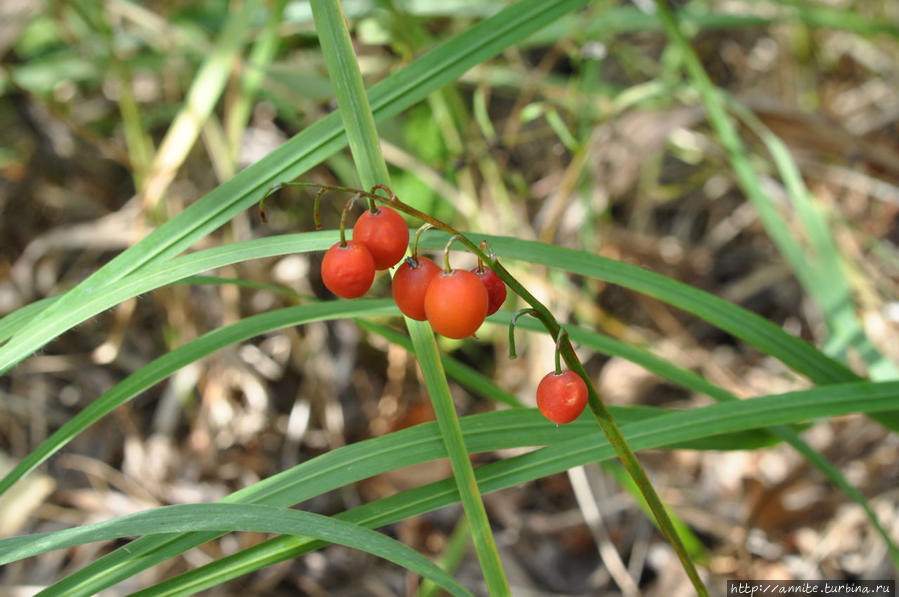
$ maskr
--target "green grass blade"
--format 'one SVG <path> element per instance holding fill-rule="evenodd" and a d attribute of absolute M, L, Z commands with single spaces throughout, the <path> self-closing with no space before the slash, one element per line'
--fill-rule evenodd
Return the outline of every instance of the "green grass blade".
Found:
<path fill-rule="evenodd" d="M 433 333 L 429 325 L 406 318 L 415 354 L 424 377 L 454 475 L 459 485 L 463 507 L 472 529 L 472 537 L 489 594 L 500 597 L 510 595 L 509 589 L 464 442 Z M 310 0 L 320 44 L 337 97 L 339 107 L 360 180 L 367 189 L 377 184 L 390 185 L 389 174 L 380 149 L 380 143 L 344 16 L 338 0 Z"/>
<path fill-rule="evenodd" d="M 787 425 L 807 420 L 857 412 L 872 413 L 896 408 L 899 403 L 899 382 L 857 382 L 823 387 L 804 391 L 718 404 L 685 411 L 677 411 L 645 421 L 623 424 L 622 430 L 629 444 L 636 450 L 652 449 L 703 438 L 710 434 L 736 432 L 766 426 Z M 530 481 L 591 462 L 611 460 L 617 457 L 604 436 L 593 431 L 582 436 L 568 437 L 539 450 L 486 465 L 475 470 L 481 492 L 487 493 Z M 166 581 L 138 594 L 163 596 L 186 595 L 321 547 L 323 543 L 283 537 L 271 540 Z M 336 517 L 374 528 L 437 509 L 459 501 L 454 481 L 447 479 L 400 493 L 341 513 Z M 469 442 L 469 422 L 496 415 L 541 417 L 534 409 L 462 418 L 463 429 Z M 577 421 L 557 430 L 561 436 L 570 432 L 566 427 L 579 426 L 595 430 L 592 421 Z M 481 430 L 491 434 L 488 425 Z M 522 427 L 518 433 L 528 432 Z"/>
<path fill-rule="evenodd" d="M 390 185 L 389 175 L 380 148 L 379 139 L 371 109 L 346 25 L 346 20 L 338 0 L 310 0 L 317 35 L 335 93 L 339 110 L 357 171 L 364 187 L 369 188 L 376 184 Z"/>
<path fill-rule="evenodd" d="M 276 0 L 269 10 L 269 15 L 252 48 L 244 66 L 245 70 L 240 81 L 240 93 L 227 114 L 224 127 L 232 164 L 237 162 L 244 131 L 249 120 L 253 102 L 263 82 L 266 68 L 270 65 L 278 50 L 280 38 L 278 28 L 282 21 L 284 10 L 288 0 Z"/>
<path fill-rule="evenodd" d="M 23 306 L 8 314 L 0 318 L 0 342 L 4 341 L 15 333 L 29 321 L 46 309 L 53 302 L 59 298 L 59 295 L 41 299 Z"/>
<path fill-rule="evenodd" d="M 427 387 L 461 498 L 464 510 L 469 523 L 474 544 L 490 595 L 511 595 L 508 586 L 471 463 L 443 369 L 433 332 L 427 323 L 414 321 L 407 318 L 407 325 L 424 380 Z"/>
<path fill-rule="evenodd" d="M 68 293 L 20 331 L 16 340 L 0 347 L 0 374 L 4 373 L 21 360 L 69 328 L 60 322 L 68 312 L 96 292 L 147 265 L 171 258 L 223 224 L 236 214 L 257 202 L 272 184 L 294 179 L 346 145 L 346 140 L 338 114 L 331 114 L 309 127 L 263 159 L 250 166 L 186 208 L 183 212 L 116 257 Z M 585 4 L 587 0 L 521 0 L 437 47 L 405 68 L 370 89 L 369 100 L 376 122 L 392 117 L 465 72 L 568 12 Z"/>
<path fill-rule="evenodd" d="M 167 506 L 124 516 L 116 519 L 48 533 L 0 539 L 0 565 L 5 564 L 50 551 L 92 542 L 140 535 L 163 534 L 204 531 L 226 532 L 235 531 L 249 531 L 284 534 L 300 537 L 310 537 L 343 545 L 371 553 L 414 571 L 438 584 L 454 596 L 473 597 L 470 592 L 427 558 L 396 540 L 366 528 L 338 519 L 312 513 L 269 506 L 219 503 L 215 504 L 194 504 Z"/>
<path fill-rule="evenodd" d="M 210 332 L 193 341 L 163 355 L 126 378 L 70 419 L 15 466 L 0 482 L 0 494 L 4 493 L 14 483 L 57 451 L 79 433 L 117 407 L 189 363 L 196 361 L 222 348 L 279 328 L 312 322 L 357 316 L 395 314 L 397 309 L 391 299 L 363 299 L 352 301 L 334 301 L 280 309 L 249 317 L 231 325 Z"/>

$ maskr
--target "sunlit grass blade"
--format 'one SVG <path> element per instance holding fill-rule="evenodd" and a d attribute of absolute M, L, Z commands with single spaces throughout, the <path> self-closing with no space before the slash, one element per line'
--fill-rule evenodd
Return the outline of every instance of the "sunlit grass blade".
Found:
<path fill-rule="evenodd" d="M 46 309 L 53 302 L 58 299 L 59 295 L 41 299 L 25 305 L 6 315 L 0 318 L 0 343 L 6 340 L 15 333 L 29 321 Z"/>
<path fill-rule="evenodd" d="M 347 144 L 338 114 L 332 113 L 309 127 L 261 160 L 250 166 L 190 205 L 180 214 L 116 257 L 73 289 L 19 332 L 17 340 L 0 347 L 0 375 L 71 326 L 61 323 L 67 313 L 96 292 L 143 267 L 172 257 L 256 202 L 272 184 L 294 179 Z M 368 97 L 376 122 L 392 117 L 465 72 L 571 10 L 585 4 L 587 0 L 520 0 L 447 41 L 370 89 Z"/>
<path fill-rule="evenodd" d="M 899 403 L 899 382 L 857 382 L 822 387 L 804 391 L 724 403 L 683 411 L 672 412 L 646 421 L 623 424 L 622 429 L 629 444 L 636 450 L 658 448 L 676 443 L 697 440 L 712 434 L 728 433 L 768 426 L 786 425 L 807 420 L 857 412 L 871 413 L 895 408 Z M 542 449 L 480 467 L 475 470 L 480 491 L 487 493 L 530 481 L 588 463 L 616 459 L 615 453 L 602 434 L 592 432 L 583 436 L 569 437 Z M 322 547 L 324 543 L 284 537 L 270 540 L 159 584 L 139 595 L 182 595 L 210 587 L 253 571 Z M 459 501 L 454 480 L 448 479 L 400 493 L 341 513 L 336 517 L 374 528 L 437 509 Z M 534 410 L 497 412 L 490 415 L 529 415 L 540 417 Z M 593 422 L 579 421 L 559 429 L 560 433 L 571 433 L 567 427 L 585 425 L 595 429 Z M 462 418 L 462 425 L 469 443 L 468 422 L 486 415 Z M 96 574 L 102 575 L 102 567 L 97 567 Z"/>
<path fill-rule="evenodd" d="M 471 597 L 471 593 L 427 558 L 396 540 L 366 528 L 348 522 L 314 513 L 260 505 L 215 503 L 166 506 L 124 516 L 116 519 L 53 532 L 0 539 L 0 565 L 6 564 L 52 550 L 98 541 L 144 535 L 207 531 L 223 532 L 244 531 L 285 534 L 301 537 L 310 537 L 355 548 L 376 555 L 414 571 L 436 583 L 453 595 Z"/>

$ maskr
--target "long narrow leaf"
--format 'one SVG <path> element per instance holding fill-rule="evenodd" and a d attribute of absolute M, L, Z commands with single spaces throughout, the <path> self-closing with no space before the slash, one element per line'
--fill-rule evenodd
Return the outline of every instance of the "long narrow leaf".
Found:
<path fill-rule="evenodd" d="M 427 577 L 454 595 L 472 597 L 470 592 L 428 559 L 396 540 L 366 528 L 341 520 L 317 514 L 269 506 L 219 503 L 215 504 L 193 504 L 168 506 L 124 516 L 116 519 L 53 532 L 0 539 L 0 565 L 12 562 L 49 551 L 91 542 L 141 535 L 165 534 L 204 531 L 228 532 L 233 531 L 249 531 L 284 534 L 300 537 L 310 537 L 351 547 L 374 554 Z"/>

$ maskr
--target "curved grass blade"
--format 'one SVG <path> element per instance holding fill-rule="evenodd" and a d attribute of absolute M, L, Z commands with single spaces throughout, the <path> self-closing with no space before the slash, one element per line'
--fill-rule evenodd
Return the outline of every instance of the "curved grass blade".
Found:
<path fill-rule="evenodd" d="M 313 513 L 261 505 L 216 503 L 167 506 L 124 516 L 116 519 L 53 532 L 0 539 L 0 565 L 5 564 L 50 551 L 97 541 L 144 535 L 207 531 L 223 532 L 246 531 L 285 534 L 300 537 L 310 537 L 355 548 L 381 557 L 420 574 L 438 584 L 454 596 L 473 597 L 470 592 L 427 558 L 396 540 L 366 528 L 341 520 Z"/>
<path fill-rule="evenodd" d="M 71 327 L 62 322 L 68 312 L 90 298 L 94 293 L 147 266 L 169 259 L 256 202 L 272 184 L 294 179 L 347 144 L 338 114 L 332 113 L 309 127 L 261 160 L 243 170 L 235 176 L 189 206 L 180 214 L 116 257 L 70 291 L 21 330 L 16 341 L 0 346 L 0 375 L 36 350 Z M 468 70 L 570 11 L 585 4 L 587 0 L 520 0 L 440 45 L 411 64 L 371 88 L 368 95 L 375 121 L 379 121 L 392 117 L 426 97 L 431 92 L 450 82 Z"/>
<path fill-rule="evenodd" d="M 899 382 L 856 382 L 815 388 L 811 390 L 717 404 L 690 410 L 673 412 L 645 421 L 622 424 L 622 430 L 629 444 L 636 450 L 660 448 L 676 443 L 702 439 L 708 435 L 798 423 L 802 421 L 858 412 L 871 413 L 892 409 L 899 405 Z M 480 490 L 485 494 L 560 472 L 590 462 L 614 460 L 616 455 L 604 436 L 594 432 L 582 436 L 570 437 L 544 448 L 480 467 L 475 471 Z M 290 537 L 278 537 L 163 582 L 135 595 L 173 596 L 189 594 L 325 546 L 322 542 L 297 540 Z M 335 516 L 364 526 L 375 528 L 428 512 L 458 502 L 459 498 L 453 478 L 409 490 L 350 510 Z M 539 418 L 535 410 L 490 413 L 519 416 L 526 413 Z M 474 417 L 462 417 L 463 431 Z M 595 423 L 576 421 L 573 425 L 587 424 L 595 430 Z M 102 574 L 102 567 L 97 567 L 96 575 Z"/>
<path fill-rule="evenodd" d="M 761 317 L 715 296 L 651 271 L 584 252 L 531 241 L 491 235 L 477 235 L 481 239 L 486 239 L 502 257 L 555 267 L 562 264 L 567 271 L 608 281 L 653 297 L 692 313 L 776 358 L 796 371 L 821 384 L 846 382 L 861 379 L 843 365 Z M 232 244 L 185 255 L 170 262 L 149 268 L 140 275 L 130 276 L 113 288 L 103 290 L 63 318 L 68 328 L 126 299 L 195 274 L 242 261 L 299 252 L 327 249 L 337 238 L 337 231 L 322 231 L 270 237 Z M 436 232 L 422 238 L 421 247 L 427 249 L 440 249 L 445 244 L 446 236 Z M 6 316 L 13 317 L 18 311 Z"/>

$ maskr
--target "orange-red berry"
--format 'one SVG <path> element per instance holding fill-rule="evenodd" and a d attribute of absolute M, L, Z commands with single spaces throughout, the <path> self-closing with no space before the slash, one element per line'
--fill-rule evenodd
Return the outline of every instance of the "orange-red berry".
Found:
<path fill-rule="evenodd" d="M 393 266 L 399 262 L 405 254 L 409 241 L 409 232 L 407 224 L 397 212 L 388 207 L 380 206 L 374 212 L 367 210 L 358 218 L 353 228 L 353 240 L 366 244 L 374 260 L 376 269 L 383 270 Z"/>
<path fill-rule="evenodd" d="M 401 312 L 414 320 L 423 321 L 427 318 L 424 305 L 426 291 L 433 278 L 441 273 L 440 269 L 432 260 L 421 256 L 417 260 L 409 257 L 397 269 L 392 280 L 392 295 Z"/>
<path fill-rule="evenodd" d="M 547 419 L 558 424 L 565 424 L 574 421 L 583 411 L 587 403 L 588 390 L 582 378 L 570 370 L 566 370 L 559 374 L 551 372 L 542 379 L 537 388 L 537 404 L 540 411 Z"/>
<path fill-rule="evenodd" d="M 339 242 L 332 246 L 326 253 L 322 262 L 321 269 L 322 280 L 326 287 L 336 295 L 345 298 L 356 298 L 363 295 L 371 287 L 375 273 L 375 262 L 368 248 L 363 244 L 354 240 L 350 240 L 343 245 Z"/>
<path fill-rule="evenodd" d="M 486 317 L 488 304 L 488 295 L 485 286 L 473 273 L 465 270 L 454 270 L 438 274 L 433 278 L 425 293 L 424 306 L 427 319 L 436 332 L 450 338 L 461 339 L 472 335 L 480 326 Z"/>
<path fill-rule="evenodd" d="M 481 281 L 484 285 L 488 293 L 488 305 L 487 316 L 491 315 L 498 311 L 504 302 L 507 296 L 507 290 L 505 285 L 501 278 L 491 269 L 484 267 L 477 267 L 471 270 Z"/>

